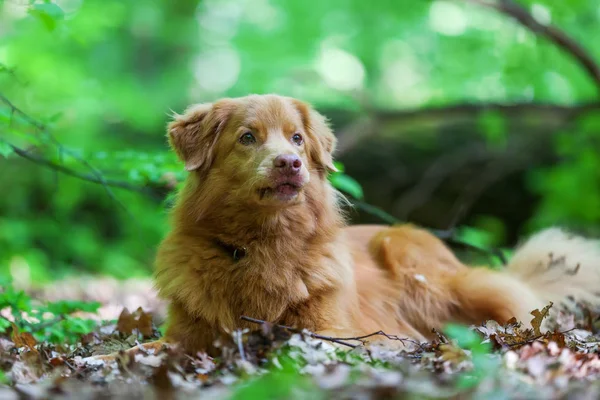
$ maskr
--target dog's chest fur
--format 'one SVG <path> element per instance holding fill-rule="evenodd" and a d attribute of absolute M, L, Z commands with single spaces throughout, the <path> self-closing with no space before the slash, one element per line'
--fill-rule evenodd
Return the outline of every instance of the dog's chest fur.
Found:
<path fill-rule="evenodd" d="M 190 317 L 202 319 L 213 329 L 228 331 L 246 325 L 240 318 L 244 316 L 285 324 L 302 323 L 304 328 L 319 329 L 318 315 L 323 314 L 318 305 L 353 283 L 352 261 L 346 248 L 341 219 L 332 190 L 326 191 L 314 195 L 318 202 L 309 196 L 305 204 L 278 213 L 267 219 L 259 219 L 247 210 L 218 209 L 236 218 L 226 219 L 221 215 L 191 224 L 187 213 L 180 212 L 178 225 L 182 229 L 173 231 L 163 242 L 157 256 L 156 282 L 161 295 L 180 305 Z M 237 260 L 229 249 L 246 247 L 245 256 Z"/>
<path fill-rule="evenodd" d="M 208 262 L 212 264 L 197 270 L 203 281 L 212 281 L 211 288 L 206 292 L 205 305 L 201 313 L 207 314 L 209 320 L 214 320 L 223 328 L 231 329 L 240 325 L 240 316 L 246 316 L 274 322 L 286 323 L 286 314 L 299 312 L 310 300 L 319 296 L 331 288 L 340 286 L 340 272 L 344 264 L 333 252 L 327 250 L 328 245 L 312 246 L 302 243 L 283 243 L 276 245 L 257 242 L 247 247 L 246 256 L 239 260 L 234 260 L 228 253 Z"/>

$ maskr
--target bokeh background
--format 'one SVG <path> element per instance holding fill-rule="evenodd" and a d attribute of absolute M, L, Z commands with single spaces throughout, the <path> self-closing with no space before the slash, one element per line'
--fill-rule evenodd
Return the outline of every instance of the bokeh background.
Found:
<path fill-rule="evenodd" d="M 337 186 L 360 201 L 350 215 L 353 222 L 382 222 L 365 204 L 373 205 L 398 219 L 442 230 L 456 227 L 459 238 L 485 247 L 509 247 L 536 229 L 557 224 L 592 235 L 600 234 L 600 110 L 598 103 L 600 76 L 593 78 L 594 59 L 600 61 L 600 4 L 595 0 L 520 0 L 516 16 L 524 12 L 531 20 L 518 20 L 500 8 L 505 2 L 425 0 L 352 1 L 328 0 L 191 0 L 169 1 L 75 0 L 46 1 L 0 0 L 0 277 L 9 277 L 19 286 L 42 284 L 70 275 L 104 274 L 120 278 L 149 276 L 155 247 L 167 228 L 167 214 L 173 191 L 184 176 L 182 167 L 167 150 L 164 128 L 172 111 L 181 112 L 188 104 L 253 93 L 280 93 L 311 102 L 332 121 L 339 138 L 338 158 L 347 174 L 334 177 Z M 591 67 L 547 37 L 549 25 L 557 28 L 591 58 Z"/>

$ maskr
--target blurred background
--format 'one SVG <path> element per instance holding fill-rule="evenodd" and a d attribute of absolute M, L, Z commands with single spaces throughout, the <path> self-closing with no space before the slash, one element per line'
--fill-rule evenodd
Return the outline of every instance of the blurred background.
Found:
<path fill-rule="evenodd" d="M 455 228 L 461 240 L 487 247 L 508 247 L 536 229 L 556 224 L 592 235 L 600 235 L 600 110 L 598 103 L 600 73 L 594 60 L 600 61 L 600 4 L 595 0 L 497 2 L 426 0 L 349 1 L 331 0 L 189 0 L 171 1 L 73 0 L 48 1 L 0 0 L 0 274 L 20 286 L 40 285 L 72 275 L 104 274 L 120 279 L 151 275 L 155 247 L 168 227 L 167 214 L 174 190 L 184 177 L 183 168 L 167 148 L 164 129 L 172 111 L 181 112 L 188 104 L 253 93 L 280 93 L 310 102 L 330 119 L 340 140 L 337 158 L 346 172 L 332 177 L 334 184 L 359 202 L 349 214 L 353 222 L 381 222 L 389 216 L 439 230 Z"/>

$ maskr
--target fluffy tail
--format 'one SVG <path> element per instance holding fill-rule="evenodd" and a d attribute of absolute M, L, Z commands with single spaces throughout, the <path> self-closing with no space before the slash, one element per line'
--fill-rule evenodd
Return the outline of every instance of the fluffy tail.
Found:
<path fill-rule="evenodd" d="M 535 235 L 518 248 L 510 262 L 507 269 L 508 274 L 524 282 L 537 297 L 546 303 L 551 302 L 558 304 L 569 300 L 585 301 L 600 305 L 600 241 L 588 239 L 570 234 L 558 228 L 550 228 Z"/>
<path fill-rule="evenodd" d="M 579 301 L 585 301 L 596 305 L 600 305 L 600 241 L 588 239 L 570 234 L 558 228 L 550 228 L 533 236 L 517 249 L 507 268 L 502 273 L 484 268 L 471 268 L 456 276 L 453 282 L 453 288 L 465 313 L 468 320 L 496 319 L 501 323 L 514 316 L 525 324 L 531 320 L 530 312 L 535 309 L 540 309 L 551 302 L 557 305 L 561 303 L 569 305 Z"/>

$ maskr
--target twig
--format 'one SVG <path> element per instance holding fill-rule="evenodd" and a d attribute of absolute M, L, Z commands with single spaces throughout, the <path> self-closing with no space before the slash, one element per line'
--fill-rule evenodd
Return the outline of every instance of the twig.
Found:
<path fill-rule="evenodd" d="M 25 82 L 20 79 L 15 71 L 15 68 L 11 68 L 6 65 L 2 63 L 0 63 L 0 73 L 6 73 L 12 77 L 18 84 L 23 85 L 23 86 L 27 84 L 27 82 Z"/>
<path fill-rule="evenodd" d="M 499 0 L 495 1 L 479 0 L 467 0 L 465 1 L 484 6 L 498 11 L 514 19 L 523 26 L 534 33 L 544 37 L 553 43 L 575 59 L 584 69 L 593 80 L 598 90 L 600 91 L 600 68 L 594 59 L 582 46 L 563 31 L 556 27 L 538 22 L 525 8 L 512 0 Z"/>
<path fill-rule="evenodd" d="M 17 155 L 29 161 L 42 166 L 47 167 L 55 171 L 78 179 L 96 184 L 105 185 L 154 196 L 156 196 L 156 193 L 148 188 L 131 184 L 127 182 L 115 180 L 105 179 L 100 180 L 97 176 L 78 172 L 67 167 L 31 153 L 4 140 L 0 138 L 0 140 L 12 148 L 13 152 Z"/>
<path fill-rule="evenodd" d="M 401 338 L 396 335 L 391 335 L 381 331 L 374 332 L 366 335 L 349 337 L 335 337 L 320 335 L 307 330 L 301 330 L 287 326 L 277 324 L 273 324 L 274 326 L 291 331 L 295 333 L 303 333 L 314 338 L 341 344 L 355 349 L 358 346 L 347 342 L 348 341 L 357 341 L 364 345 L 365 341 L 363 340 L 374 336 L 383 336 L 391 340 L 399 341 L 403 343 L 408 342 L 414 344 L 422 350 L 422 345 L 413 339 L 405 338 Z M 245 316 L 242 316 L 241 319 L 250 322 L 261 325 L 269 323 L 269 322 Z"/>
<path fill-rule="evenodd" d="M 402 338 L 396 335 L 388 334 L 381 330 L 376 332 L 360 336 L 341 338 L 335 338 L 341 340 L 354 340 L 359 341 L 364 344 L 363 340 L 375 336 L 383 336 L 390 340 L 399 341 L 403 343 L 406 342 L 411 343 L 417 346 L 421 349 L 423 349 L 422 345 L 417 341 L 412 339 L 406 338 Z"/>
<path fill-rule="evenodd" d="M 97 183 L 102 185 L 108 196 L 126 212 L 131 215 L 132 215 L 124 204 L 117 199 L 101 172 L 94 167 L 86 160 L 78 155 L 74 152 L 62 146 L 62 145 L 51 133 L 44 124 L 38 121 L 23 111 L 11 102 L 7 97 L 0 93 L 0 100 L 6 104 L 10 108 L 12 113 L 20 115 L 24 120 L 49 138 L 52 143 L 58 148 L 61 153 L 67 154 L 76 160 L 90 170 L 92 175 Z"/>
<path fill-rule="evenodd" d="M 314 333 L 307 330 L 302 330 L 287 326 L 278 324 L 273 324 L 273 326 L 277 326 L 278 328 L 285 329 L 291 332 L 301 334 L 305 334 L 311 337 L 318 339 L 329 341 L 343 345 L 352 348 L 356 348 L 358 346 L 333 337 L 325 336 Z M 261 325 L 269 323 L 266 321 L 257 319 L 245 316 L 241 316 L 241 319 L 249 322 Z"/>
<path fill-rule="evenodd" d="M 508 345 L 510 347 L 515 347 L 525 345 L 531 343 L 540 339 L 550 334 L 556 333 L 565 335 L 564 334 L 572 331 L 576 329 L 576 327 L 560 332 L 548 332 L 526 340 L 521 342 L 515 343 Z"/>

